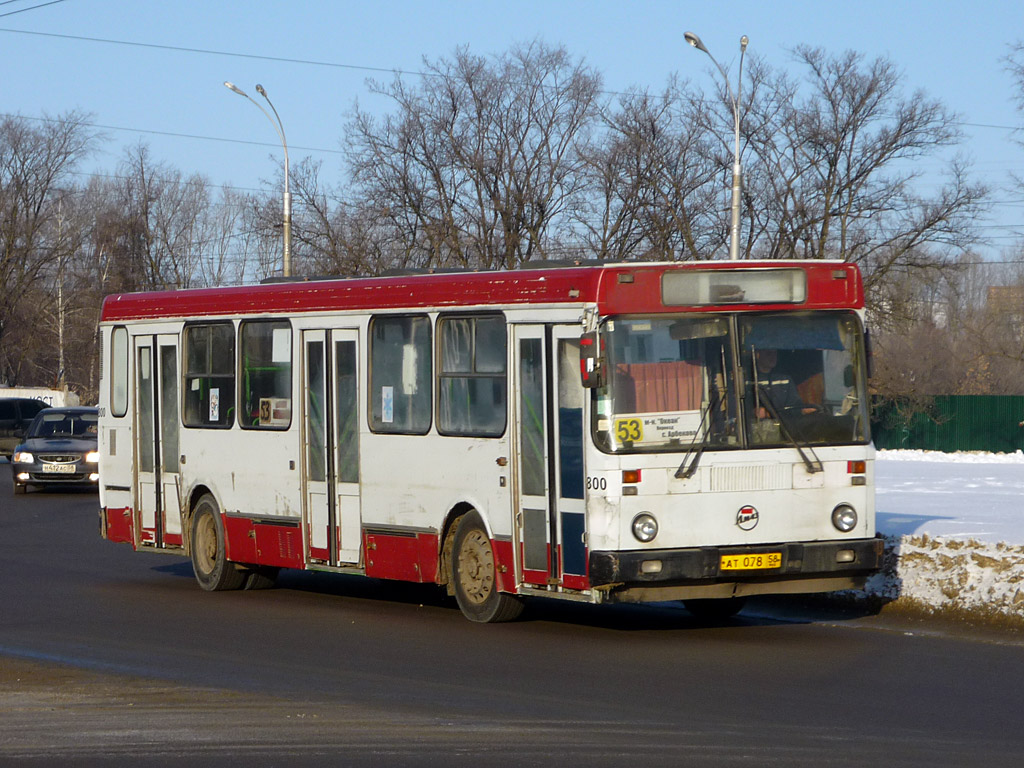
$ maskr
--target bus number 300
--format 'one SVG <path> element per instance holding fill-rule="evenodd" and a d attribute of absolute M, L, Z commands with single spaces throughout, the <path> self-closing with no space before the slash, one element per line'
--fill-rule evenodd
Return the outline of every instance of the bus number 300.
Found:
<path fill-rule="evenodd" d="M 607 482 L 606 478 L 600 477 L 592 477 L 588 476 L 586 479 L 586 490 L 604 491 L 607 490 Z"/>

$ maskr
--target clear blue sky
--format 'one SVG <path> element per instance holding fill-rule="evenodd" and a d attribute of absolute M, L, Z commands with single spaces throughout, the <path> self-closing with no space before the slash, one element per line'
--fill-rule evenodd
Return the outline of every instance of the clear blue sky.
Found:
<path fill-rule="evenodd" d="M 683 42 L 683 31 L 695 30 L 722 65 L 735 71 L 739 36 L 749 35 L 749 51 L 785 66 L 791 47 L 802 43 L 889 57 L 905 72 L 908 91 L 920 88 L 961 114 L 977 176 L 993 186 L 1006 184 L 1011 170 L 1024 177 L 1024 150 L 1011 142 L 1008 128 L 1024 124 L 1010 97 L 1012 83 L 1000 61 L 1011 42 L 1024 37 L 1024 12 L 1018 0 L 971 2 L 739 2 L 520 0 L 516 3 L 378 0 L 245 0 L 169 0 L 0 0 L 0 113 L 35 117 L 78 109 L 91 113 L 94 123 L 108 127 L 112 141 L 95 166 L 112 171 L 124 149 L 143 139 L 155 158 L 188 173 L 202 172 L 215 183 L 255 189 L 273 174 L 281 147 L 268 121 L 253 106 L 221 85 L 230 79 L 255 97 L 255 83 L 262 83 L 284 121 L 293 163 L 306 154 L 324 160 L 324 178 L 331 183 L 341 180 L 339 145 L 343 120 L 355 99 L 370 110 L 387 107 L 367 94 L 366 78 L 390 79 L 392 70 L 419 71 L 423 56 L 438 58 L 466 43 L 475 53 L 494 54 L 535 38 L 562 45 L 603 73 L 606 90 L 617 91 L 634 84 L 658 90 L 673 71 L 707 89 L 713 86 L 710 60 Z M 985 224 L 995 257 L 1024 231 L 1024 194 L 1004 192 L 994 220 Z"/>

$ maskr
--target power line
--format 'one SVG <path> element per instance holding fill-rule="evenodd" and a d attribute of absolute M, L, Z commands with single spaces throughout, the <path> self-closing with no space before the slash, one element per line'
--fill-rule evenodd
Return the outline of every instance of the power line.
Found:
<path fill-rule="evenodd" d="M 186 53 L 242 58 L 247 59 L 341 69 L 423 77 L 439 77 L 436 73 L 333 62 L 227 51 L 191 47 L 149 43 L 45 32 L 0 28 L 0 32 L 72 40 Z M 955 124 L 968 127 L 1015 131 L 1021 130 L 1021 126 L 951 121 Z M 605 95 L 626 96 L 631 94 L 625 92 L 601 90 Z M 36 8 L 66 0 L 53 0 Z"/>
<path fill-rule="evenodd" d="M 423 77 L 436 76 L 431 73 L 331 62 L 206 49 L 52 33 L 0 28 L 0 32 L 64 39 L 196 54 L 223 56 L 315 66 L 376 72 L 413 75 Z M 204 135 L 83 122 L 87 126 L 101 130 L 109 130 L 208 141 L 213 141 L 277 149 L 279 145 L 274 143 Z M 1003 130 L 1019 130 L 1019 126 L 960 122 L 964 126 Z M 345 154 L 342 150 L 317 147 L 293 146 L 300 151 L 341 155 Z M 59 3 L 67 0 L 52 0 L 46 3 L 0 15 L 0 17 Z M 54 118 L 30 117 L 5 114 L 0 116 L 18 119 L 26 119 L 44 122 L 56 122 Z M 982 229 L 1012 229 L 1014 225 L 982 225 Z M 998 201 L 994 205 L 1011 206 L 1023 201 Z M 252 188 L 228 187 L 242 191 L 258 191 Z M 1 6 L 18 0 L 2 0 Z M 614 95 L 626 95 L 616 92 L 605 92 Z"/>
<path fill-rule="evenodd" d="M 89 123 L 82 124 L 105 130 L 113 130 L 140 133 L 159 135 L 180 138 L 184 138 L 268 147 L 274 149 L 280 149 L 281 145 L 277 143 L 263 142 L 248 140 L 164 131 L 151 129 L 144 129 Z M 341 150 L 295 145 L 290 145 L 289 148 L 299 150 L 322 153 L 343 154 Z"/>
<path fill-rule="evenodd" d="M 40 8 L 64 2 L 67 0 L 50 0 L 50 1 L 26 8 L 15 10 L 0 14 L 0 18 L 22 13 Z M 0 4 L 1 5 L 6 5 L 11 2 L 15 2 L 17 0 L 7 0 L 8 1 Z"/>
<path fill-rule="evenodd" d="M 187 53 L 232 57 L 313 66 L 394 74 L 409 74 L 425 77 L 433 76 L 429 73 L 350 64 L 245 53 L 159 44 L 147 43 L 45 32 L 0 28 L 0 32 L 82 41 Z M 65 0 L 52 0 L 57 3 Z"/>
<path fill-rule="evenodd" d="M 197 140 L 263 147 L 274 150 L 280 148 L 280 143 L 265 142 L 223 137 L 131 127 L 88 122 L 82 122 L 83 125 L 101 130 L 108 130 Z M 9 113 L 0 113 L 0 118 L 21 119 L 47 123 L 61 122 L 59 118 L 53 118 L 21 115 Z M 319 147 L 292 145 L 292 149 L 323 154 L 344 155 L 344 150 Z M 993 201 L 991 205 L 1002 207 L 1015 207 L 1024 205 L 1024 198 L 1008 200 Z"/>
<path fill-rule="evenodd" d="M 275 143 L 193 134 L 101 124 L 82 121 L 82 125 L 102 130 L 111 130 L 183 138 L 258 146 L 274 149 L 281 149 L 280 143 Z M 50 118 L 18 115 L 7 113 L 0 113 L 0 118 L 23 119 L 41 122 L 62 122 L 56 118 Z M 304 151 L 333 154 L 344 154 L 343 150 L 291 145 L 290 148 Z"/>
<path fill-rule="evenodd" d="M 0 32 L 37 36 L 177 52 L 232 57 L 343 69 L 400 74 L 409 74 L 421 77 L 435 76 L 429 73 L 341 63 L 215 50 L 181 46 L 176 46 L 54 33 L 0 28 Z M 278 146 L 273 143 L 222 137 L 92 123 L 83 123 L 101 130 L 109 130 L 206 141 L 214 141 L 274 149 Z M 964 126 L 1012 131 L 1019 130 L 1019 126 L 960 122 Z M 343 150 L 303 146 L 294 146 L 296 150 L 327 154 L 344 155 Z M 53 2 L 32 7 L 41 7 L 66 0 L 53 0 Z M 610 95 L 627 95 L 619 92 L 606 91 Z M 7 4 L 16 0 L 4 0 Z M 27 118 L 37 120 L 45 118 Z"/>

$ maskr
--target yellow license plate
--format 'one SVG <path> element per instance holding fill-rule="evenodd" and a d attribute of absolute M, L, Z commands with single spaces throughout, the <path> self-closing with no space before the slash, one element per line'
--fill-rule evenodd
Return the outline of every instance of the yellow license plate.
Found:
<path fill-rule="evenodd" d="M 782 554 L 778 552 L 732 555 L 722 556 L 720 562 L 720 570 L 759 570 L 780 568 L 782 564 Z"/>

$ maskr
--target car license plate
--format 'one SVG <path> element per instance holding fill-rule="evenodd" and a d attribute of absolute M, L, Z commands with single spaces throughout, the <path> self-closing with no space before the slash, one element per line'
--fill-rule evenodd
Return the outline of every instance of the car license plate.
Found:
<path fill-rule="evenodd" d="M 42 466 L 43 473 L 70 474 L 74 474 L 76 471 L 76 466 L 72 464 L 58 464 L 44 463 Z"/>
<path fill-rule="evenodd" d="M 759 570 L 780 568 L 782 564 L 782 557 L 781 552 L 770 552 L 766 553 L 731 555 L 722 556 L 720 562 L 720 570 Z"/>

